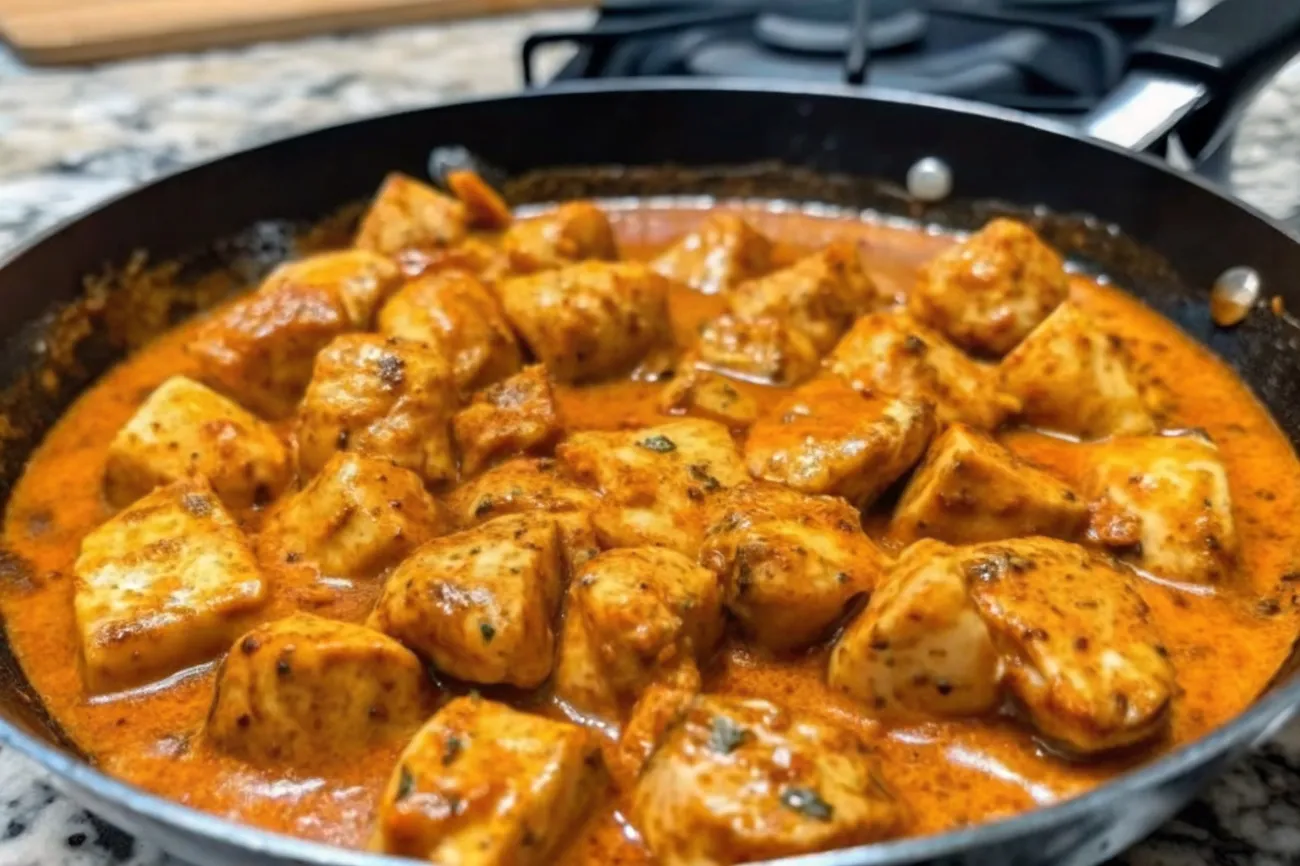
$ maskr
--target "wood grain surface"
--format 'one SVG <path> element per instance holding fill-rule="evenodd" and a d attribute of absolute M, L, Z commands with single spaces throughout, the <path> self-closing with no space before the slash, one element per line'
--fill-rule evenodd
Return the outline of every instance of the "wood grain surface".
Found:
<path fill-rule="evenodd" d="M 412 22 L 589 5 L 589 0 L 0 0 L 0 33 L 24 61 L 34 64 L 79 63 L 174 51 L 180 51 L 345 30 L 379 27 Z"/>

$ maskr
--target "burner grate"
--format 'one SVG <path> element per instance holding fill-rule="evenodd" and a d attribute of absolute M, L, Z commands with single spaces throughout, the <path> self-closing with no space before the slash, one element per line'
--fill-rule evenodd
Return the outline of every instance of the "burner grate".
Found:
<path fill-rule="evenodd" d="M 1142 36 L 1172 21 L 1177 0 L 816 0 L 607 0 L 595 25 L 587 30 L 537 32 L 525 42 L 523 54 L 525 84 L 535 84 L 534 59 L 541 47 L 566 42 L 578 51 L 557 77 L 561 79 L 660 76 L 733 76 L 816 82 L 844 81 L 979 100 L 1017 109 L 1070 118 L 1087 110 L 1119 80 L 1129 50 Z"/>

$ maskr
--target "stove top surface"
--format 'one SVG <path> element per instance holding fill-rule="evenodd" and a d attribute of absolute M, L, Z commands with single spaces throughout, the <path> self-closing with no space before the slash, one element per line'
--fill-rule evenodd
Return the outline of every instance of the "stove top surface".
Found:
<path fill-rule="evenodd" d="M 797 0 L 605 0 L 596 24 L 587 30 L 534 33 L 524 46 L 525 80 L 532 84 L 534 54 L 546 45 L 571 43 L 578 51 L 556 77 L 562 79 L 661 76 L 732 76 L 816 82 L 861 81 L 893 89 L 961 97 L 1066 118 L 1085 112 L 1120 79 L 1129 50 L 1141 37 L 1173 20 L 1177 0 Z"/>

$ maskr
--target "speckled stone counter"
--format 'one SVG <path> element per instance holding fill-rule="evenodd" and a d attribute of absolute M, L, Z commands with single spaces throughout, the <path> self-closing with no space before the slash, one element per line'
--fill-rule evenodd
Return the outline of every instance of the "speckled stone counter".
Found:
<path fill-rule="evenodd" d="M 115 193 L 177 167 L 286 134 L 352 118 L 473 94 L 505 91 L 518 87 L 517 47 L 524 34 L 543 25 L 579 23 L 585 12 L 517 17 L 264 45 L 242 50 L 174 56 L 87 69 L 28 71 L 0 55 L 0 253 L 49 225 Z M 1282 866 L 1300 862 L 1300 726 L 1237 767 L 1178 818 L 1120 861 L 1135 866 Z M 13 753 L 0 753 L 0 866 L 95 866 L 176 863 L 160 852 L 89 815 L 52 791 L 37 770 Z M 1293 216 L 1300 208 L 1300 65 L 1285 70 L 1248 111 L 1234 154 L 1232 185 L 1240 195 L 1277 216 Z"/>

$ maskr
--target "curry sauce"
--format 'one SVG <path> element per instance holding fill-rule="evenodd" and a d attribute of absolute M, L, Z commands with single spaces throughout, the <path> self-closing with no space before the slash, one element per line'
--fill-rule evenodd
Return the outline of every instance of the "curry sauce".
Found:
<path fill-rule="evenodd" d="M 1292 588 L 1300 567 L 1300 466 L 1287 439 L 1248 389 L 1223 363 L 1123 290 L 1076 274 L 1069 279 L 1069 299 L 1124 345 L 1147 392 L 1159 395 L 1164 428 L 1204 430 L 1217 445 L 1229 479 L 1240 552 L 1234 573 L 1214 585 L 1192 585 L 1145 575 L 1134 581 L 1160 634 L 1177 679 L 1171 721 L 1157 739 L 1116 755 L 1086 761 L 1063 756 L 1011 716 L 992 714 L 972 718 L 882 719 L 867 705 L 827 685 L 828 643 L 774 654 L 732 630 L 701 668 L 703 692 L 760 698 L 825 717 L 857 733 L 879 758 L 881 776 L 904 806 L 904 835 L 928 834 L 995 819 L 1072 797 L 1225 723 L 1255 700 L 1287 656 L 1296 635 L 1297 607 Z M 105 771 L 186 805 L 276 831 L 346 846 L 365 847 L 405 737 L 362 755 L 321 753 L 295 765 L 257 766 L 216 749 L 202 734 L 217 675 L 215 661 L 184 670 L 159 682 L 104 695 L 88 694 L 82 677 L 78 631 L 73 616 L 74 566 L 83 537 L 115 514 L 102 493 L 108 445 L 149 394 L 170 376 L 202 376 L 190 346 L 203 319 L 176 327 L 108 372 L 74 404 L 33 455 L 6 511 L 5 545 L 32 565 L 32 581 L 4 587 L 0 600 L 12 645 L 30 680 L 66 733 Z M 883 292 L 903 298 L 914 285 L 921 265 L 955 242 L 949 237 L 893 225 L 735 206 L 753 228 L 776 240 L 773 267 L 846 236 L 862 244 L 869 274 Z M 566 430 L 618 430 L 665 423 L 660 382 L 619 379 L 556 388 Z M 363 622 L 380 593 L 380 578 L 304 583 L 293 564 L 263 562 L 270 596 L 256 618 L 266 622 L 304 608 L 321 617 Z M 653 863 L 627 809 L 627 798 L 611 784 L 562 849 L 562 863 Z M 702 219 L 700 209 L 663 206 L 609 210 L 622 259 L 649 260 Z M 1082 484 L 1093 445 L 1023 427 L 1003 427 L 997 439 L 1068 484 Z M 702 324 L 725 311 L 726 298 L 673 285 L 668 304 L 677 343 L 690 345 Z M 485 685 L 483 696 L 556 718 L 566 718 L 546 687 L 533 691 Z M 901 549 L 887 534 L 891 492 L 863 517 L 868 532 L 889 556 Z M 790 393 L 790 388 L 735 380 L 732 386 L 766 413 Z M 254 536 L 273 503 L 263 502 L 238 514 L 244 532 Z M 440 694 L 464 693 L 473 686 L 440 676 Z M 281 435 L 293 435 L 288 420 L 275 422 Z"/>

